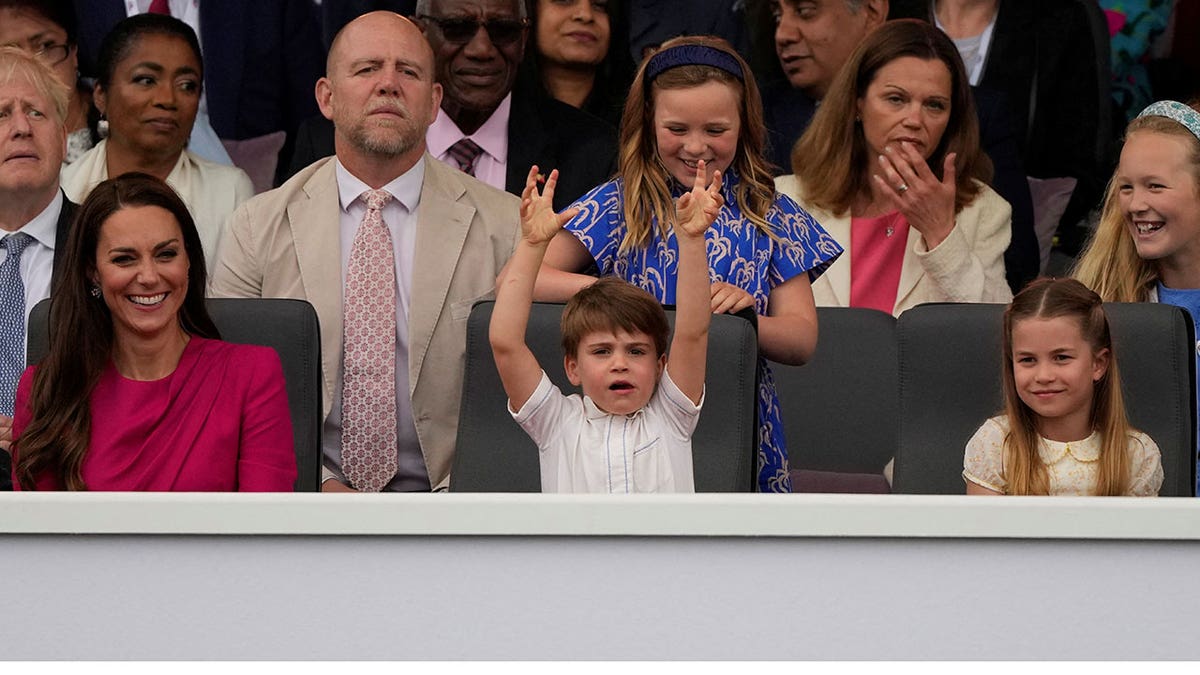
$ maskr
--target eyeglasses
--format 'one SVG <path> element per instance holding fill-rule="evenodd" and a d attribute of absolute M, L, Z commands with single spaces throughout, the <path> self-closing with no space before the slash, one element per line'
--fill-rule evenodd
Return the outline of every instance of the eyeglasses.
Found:
<path fill-rule="evenodd" d="M 456 17 L 435 17 L 421 14 L 418 18 L 429 21 L 437 25 L 446 41 L 456 44 L 465 44 L 471 41 L 477 33 L 480 27 L 484 28 L 491 42 L 496 45 L 510 45 L 520 40 L 529 21 L 524 19 L 489 19 L 485 21 L 478 18 Z"/>
<path fill-rule="evenodd" d="M 48 66 L 55 66 L 62 62 L 68 57 L 71 47 L 66 44 L 43 44 L 34 54 L 36 57 Z"/>

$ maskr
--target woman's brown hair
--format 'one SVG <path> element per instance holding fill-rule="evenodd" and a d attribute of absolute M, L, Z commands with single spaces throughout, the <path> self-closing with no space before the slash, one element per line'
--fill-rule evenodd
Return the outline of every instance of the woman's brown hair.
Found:
<path fill-rule="evenodd" d="M 863 97 L 879 70 L 898 58 L 913 57 L 927 61 L 939 61 L 945 65 L 951 76 L 950 118 L 941 140 L 927 161 L 930 171 L 941 181 L 945 155 L 956 152 L 956 213 L 972 202 L 980 190 L 978 182 L 987 183 L 992 177 L 992 161 L 981 151 L 978 123 L 965 69 L 955 44 L 939 29 L 921 20 L 903 19 L 884 22 L 863 40 L 837 75 L 808 128 L 795 145 L 791 153 L 792 170 L 804 186 L 806 201 L 836 215 L 847 213 L 856 197 L 870 193 L 870 169 L 873 165 L 857 112 L 857 101 Z"/>
<path fill-rule="evenodd" d="M 1040 278 L 1033 281 L 1017 294 L 1004 313 L 1002 373 L 1005 409 L 1009 422 L 1009 430 L 1004 443 L 1004 473 L 1007 484 L 1006 494 L 1019 495 L 1046 495 L 1050 493 L 1047 471 L 1037 451 L 1040 443 L 1038 415 L 1021 400 L 1015 383 L 1012 331 L 1017 322 L 1030 319 L 1070 318 L 1078 322 L 1081 334 L 1095 355 L 1107 350 L 1108 362 L 1104 375 L 1095 383 L 1090 414 L 1090 427 L 1101 434 L 1101 451 L 1098 475 L 1094 494 L 1100 496 L 1117 496 L 1127 494 L 1130 481 L 1128 442 L 1131 429 L 1125 412 L 1120 379 L 1109 326 L 1100 297 L 1075 279 Z"/>
<path fill-rule="evenodd" d="M 207 312 L 204 297 L 207 277 L 202 246 L 193 219 L 180 197 L 165 183 L 147 174 L 129 173 L 97 184 L 78 210 L 65 246 L 61 274 L 53 285 L 50 313 L 50 349 L 34 373 L 30 401 L 30 422 L 14 445 L 16 479 L 22 489 L 33 490 L 39 477 L 49 474 L 68 490 L 86 490 L 81 468 L 90 442 L 91 422 L 90 397 L 114 350 L 114 334 L 111 312 L 103 300 L 92 296 L 98 242 L 103 224 L 116 212 L 129 207 L 154 206 L 168 210 L 179 224 L 189 263 L 188 289 L 179 311 L 180 326 L 189 334 L 218 340 L 219 334 Z"/>

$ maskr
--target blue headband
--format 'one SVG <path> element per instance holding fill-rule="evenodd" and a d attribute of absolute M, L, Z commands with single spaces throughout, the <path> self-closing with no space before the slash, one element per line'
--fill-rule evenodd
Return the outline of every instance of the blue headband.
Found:
<path fill-rule="evenodd" d="M 1156 116 L 1164 117 L 1174 120 L 1183 126 L 1200 140 L 1200 114 L 1192 108 L 1182 103 L 1171 100 L 1164 100 L 1153 103 L 1141 112 L 1137 117 Z"/>
<path fill-rule="evenodd" d="M 677 67 L 689 65 L 704 65 L 714 67 L 730 74 L 744 82 L 744 76 L 741 66 L 733 56 L 719 49 L 703 45 L 688 44 L 671 47 L 659 51 L 652 56 L 646 66 L 645 79 L 647 85 L 665 71 Z"/>

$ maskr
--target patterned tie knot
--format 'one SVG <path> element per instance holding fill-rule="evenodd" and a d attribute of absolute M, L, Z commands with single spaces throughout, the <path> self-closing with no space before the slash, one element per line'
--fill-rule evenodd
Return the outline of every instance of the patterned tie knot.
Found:
<path fill-rule="evenodd" d="M 447 151 L 449 155 L 455 162 L 458 166 L 460 170 L 470 175 L 474 175 L 475 163 L 479 156 L 483 151 L 480 146 L 468 138 L 463 138 L 451 146 Z"/>
<path fill-rule="evenodd" d="M 393 196 L 385 190 L 379 189 L 365 191 L 362 196 L 367 205 L 369 211 L 380 211 L 388 203 L 393 199 Z"/>
<path fill-rule="evenodd" d="M 33 237 L 25 233 L 18 232 L 10 235 L 0 240 L 0 249 L 6 249 L 9 255 L 15 260 L 19 259 L 25 248 L 33 242 Z"/>

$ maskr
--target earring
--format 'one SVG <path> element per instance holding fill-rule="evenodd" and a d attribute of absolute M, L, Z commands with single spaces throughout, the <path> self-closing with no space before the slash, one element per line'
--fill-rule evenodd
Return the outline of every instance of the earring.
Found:
<path fill-rule="evenodd" d="M 100 299 L 102 295 L 101 287 L 97 283 L 93 282 L 89 290 L 91 296 L 96 299 Z"/>
<path fill-rule="evenodd" d="M 107 138 L 109 134 L 109 123 L 105 116 L 102 113 L 100 118 L 97 122 L 97 133 L 100 138 L 103 139 Z"/>

